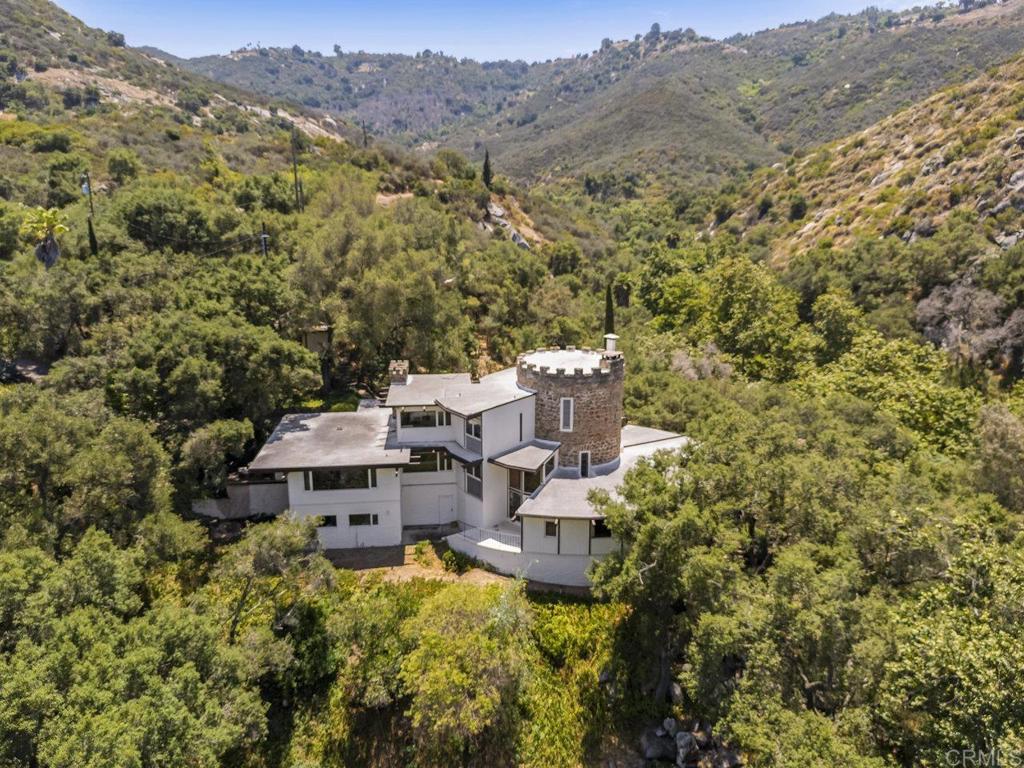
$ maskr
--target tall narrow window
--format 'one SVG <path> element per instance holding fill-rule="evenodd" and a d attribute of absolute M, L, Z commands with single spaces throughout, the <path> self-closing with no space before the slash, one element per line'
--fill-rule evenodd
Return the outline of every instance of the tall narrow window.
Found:
<path fill-rule="evenodd" d="M 581 477 L 590 477 L 590 460 L 591 456 L 589 451 L 581 451 L 579 455 L 579 459 L 580 473 Z"/>
<path fill-rule="evenodd" d="M 480 465 L 465 465 L 466 488 L 466 492 L 471 495 L 482 500 L 482 471 Z"/>
<path fill-rule="evenodd" d="M 523 414 L 519 412 L 519 441 L 522 442 L 524 438 L 523 425 Z"/>
<path fill-rule="evenodd" d="M 482 451 L 482 423 L 480 416 L 465 421 L 465 431 L 466 447 L 478 453 Z"/>
<path fill-rule="evenodd" d="M 574 419 L 574 403 L 573 398 L 561 398 L 560 403 L 560 430 L 564 432 L 569 432 L 573 431 Z"/>

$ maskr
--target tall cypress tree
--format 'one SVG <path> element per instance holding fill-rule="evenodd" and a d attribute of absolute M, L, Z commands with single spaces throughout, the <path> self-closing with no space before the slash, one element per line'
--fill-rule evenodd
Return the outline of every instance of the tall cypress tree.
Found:
<path fill-rule="evenodd" d="M 612 284 L 610 280 L 606 286 L 605 301 L 604 334 L 615 333 L 614 308 L 612 290 Z"/>
<path fill-rule="evenodd" d="M 483 182 L 488 189 L 490 189 L 493 181 L 493 174 L 489 157 L 489 150 L 485 150 L 485 155 L 482 174 Z"/>
<path fill-rule="evenodd" d="M 98 256 L 98 244 L 93 225 L 92 217 L 88 217 L 88 240 L 91 254 L 94 256 Z"/>

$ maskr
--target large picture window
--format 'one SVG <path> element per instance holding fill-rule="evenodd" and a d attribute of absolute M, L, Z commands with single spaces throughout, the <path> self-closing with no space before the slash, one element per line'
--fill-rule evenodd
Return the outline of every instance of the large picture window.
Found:
<path fill-rule="evenodd" d="M 448 452 L 442 449 L 416 449 L 411 452 L 411 462 L 403 468 L 406 473 L 449 471 L 452 467 L 452 461 Z"/>
<path fill-rule="evenodd" d="M 403 428 L 431 428 L 451 425 L 451 414 L 446 411 L 428 410 L 405 410 L 400 413 L 400 423 Z"/>
<path fill-rule="evenodd" d="M 482 470 L 480 465 L 465 465 L 466 488 L 466 492 L 471 495 L 482 500 Z"/>
<path fill-rule="evenodd" d="M 376 469 L 352 468 L 354 469 L 324 470 L 312 470 L 304 473 L 304 488 L 308 491 L 320 491 L 366 489 L 377 487 Z"/>

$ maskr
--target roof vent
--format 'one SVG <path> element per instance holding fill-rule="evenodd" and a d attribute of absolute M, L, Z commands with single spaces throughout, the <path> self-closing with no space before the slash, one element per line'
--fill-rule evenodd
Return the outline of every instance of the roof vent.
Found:
<path fill-rule="evenodd" d="M 604 335 L 605 352 L 615 352 L 617 349 L 617 343 L 619 339 L 619 336 L 613 333 L 609 333 Z"/>

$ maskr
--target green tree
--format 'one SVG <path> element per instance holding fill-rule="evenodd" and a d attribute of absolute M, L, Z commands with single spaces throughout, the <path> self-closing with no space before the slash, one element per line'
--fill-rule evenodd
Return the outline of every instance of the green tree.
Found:
<path fill-rule="evenodd" d="M 485 156 L 483 164 L 482 176 L 482 180 L 485 186 L 489 189 L 491 189 L 493 180 L 493 174 L 489 154 L 489 150 L 485 150 Z"/>
<path fill-rule="evenodd" d="M 615 312 L 612 291 L 612 283 L 608 282 L 606 286 L 605 293 L 604 331 L 605 334 L 615 333 Z"/>
<path fill-rule="evenodd" d="M 415 646 L 402 662 L 400 677 L 410 698 L 408 713 L 422 749 L 436 762 L 455 761 L 467 766 L 470 755 L 487 755 L 488 736 L 497 744 L 509 735 L 514 725 L 516 702 L 529 658 L 529 612 L 520 586 L 482 588 L 458 584 L 448 587 L 427 599 L 417 615 L 408 621 L 403 630 L 414 639 Z"/>
<path fill-rule="evenodd" d="M 137 177 L 141 167 L 139 157 L 133 150 L 126 148 L 117 148 L 107 154 L 107 168 L 111 178 L 119 184 L 125 184 Z"/>

